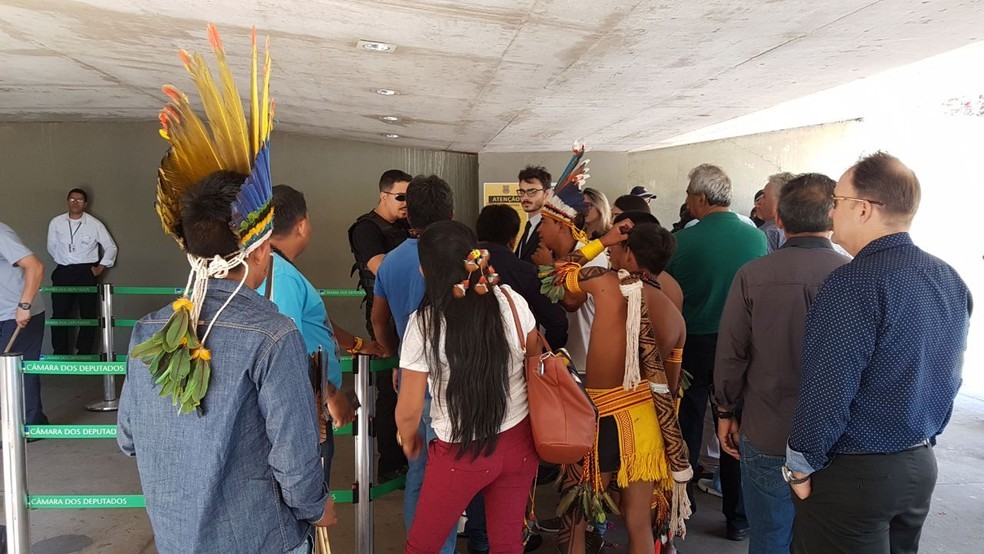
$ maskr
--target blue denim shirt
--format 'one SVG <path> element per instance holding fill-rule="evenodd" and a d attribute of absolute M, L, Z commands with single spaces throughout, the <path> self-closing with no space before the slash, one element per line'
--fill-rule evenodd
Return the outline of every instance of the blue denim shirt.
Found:
<path fill-rule="evenodd" d="M 321 469 L 314 398 L 308 375 L 308 361 L 302 336 L 289 318 L 280 315 L 275 305 L 245 286 L 222 312 L 205 344 L 212 352 L 212 370 L 208 391 L 202 403 L 205 415 L 179 415 L 170 398 L 161 398 L 145 363 L 130 358 L 118 412 L 118 442 L 124 453 L 136 457 L 141 482 L 159 553 L 284 553 L 297 548 L 311 532 L 311 523 L 321 518 L 328 495 Z M 200 320 L 208 322 L 239 283 L 214 279 L 210 282 Z M 130 349 L 161 329 L 172 313 L 170 305 L 141 319 L 133 330 Z"/>

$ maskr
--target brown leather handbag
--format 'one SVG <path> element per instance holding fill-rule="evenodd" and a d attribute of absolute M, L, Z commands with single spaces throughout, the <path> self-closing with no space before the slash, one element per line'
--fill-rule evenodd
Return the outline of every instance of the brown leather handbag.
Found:
<path fill-rule="evenodd" d="M 542 333 L 537 330 L 538 343 L 528 348 L 515 305 L 508 291 L 502 289 L 512 311 L 521 347 L 525 353 L 525 373 L 528 391 L 529 416 L 536 451 L 543 461 L 558 464 L 571 464 L 581 461 L 595 444 L 596 429 L 598 412 L 577 375 L 569 366 L 566 359 L 553 353 Z"/>

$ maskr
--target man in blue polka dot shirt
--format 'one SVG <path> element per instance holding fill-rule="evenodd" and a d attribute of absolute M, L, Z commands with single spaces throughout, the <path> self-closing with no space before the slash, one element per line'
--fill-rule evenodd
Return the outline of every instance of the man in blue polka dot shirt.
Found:
<path fill-rule="evenodd" d="M 920 202 L 920 185 L 914 173 L 896 158 L 881 152 L 860 160 L 840 178 L 833 195 L 833 239 L 856 258 L 832 273 L 821 289 L 809 313 L 804 337 L 802 382 L 782 475 L 793 486 L 795 511 L 792 553 L 915 553 L 938 473 L 932 446 L 948 422 L 959 386 L 972 301 L 968 288 L 953 268 L 915 246 L 907 233 Z"/>

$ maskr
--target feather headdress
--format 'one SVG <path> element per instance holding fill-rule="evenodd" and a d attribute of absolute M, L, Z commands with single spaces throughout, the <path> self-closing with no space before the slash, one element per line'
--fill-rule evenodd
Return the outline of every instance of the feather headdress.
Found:
<path fill-rule="evenodd" d="M 170 100 L 160 112 L 161 136 L 171 144 L 159 167 L 156 206 L 165 232 L 176 239 L 182 249 L 186 251 L 186 239 L 181 224 L 181 201 L 184 193 L 204 178 L 222 169 L 248 175 L 230 208 L 230 226 L 238 241 L 239 250 L 209 259 L 187 254 L 192 269 L 182 297 L 172 304 L 173 314 L 162 330 L 134 348 L 131 357 L 141 359 L 148 365 L 156 384 L 162 385 L 160 396 L 170 396 L 180 413 L 203 412 L 201 405 L 209 383 L 211 354 L 205 345 L 210 330 L 224 308 L 245 282 L 248 268 L 243 260 L 273 233 L 272 188 L 269 151 L 273 117 L 273 104 L 269 94 L 271 59 L 267 40 L 261 83 L 258 78 L 258 58 L 255 29 L 252 34 L 252 55 L 250 109 L 247 119 L 217 29 L 210 23 L 207 28 L 210 45 L 216 60 L 218 78 L 216 82 L 202 54 L 180 50 L 179 57 L 198 88 L 208 125 L 193 110 L 187 96 L 173 85 L 164 85 L 163 90 Z M 244 275 L 236 290 L 214 316 L 200 341 L 197 334 L 198 320 L 210 277 L 223 278 L 240 265 L 245 265 Z"/>
<path fill-rule="evenodd" d="M 252 34 L 251 105 L 248 122 L 244 115 L 244 110 L 217 29 L 210 23 L 207 28 L 210 43 L 216 59 L 219 82 L 213 80 L 211 70 L 200 53 L 181 50 L 178 55 L 198 88 L 208 121 L 207 127 L 192 108 L 186 95 L 172 85 L 164 85 L 162 91 L 171 99 L 160 112 L 161 134 L 171 145 L 158 170 L 157 209 L 166 233 L 171 234 L 184 249 L 184 238 L 180 229 L 181 199 L 185 191 L 205 177 L 217 171 L 227 170 L 249 175 L 232 207 L 232 224 L 242 250 L 248 250 L 271 233 L 273 221 L 271 205 L 272 191 L 269 162 L 269 139 L 272 128 L 273 104 L 268 95 L 271 63 L 268 39 L 263 67 L 262 98 L 258 76 L 258 58 L 255 29 Z"/>
<path fill-rule="evenodd" d="M 542 215 L 563 223 L 570 228 L 574 238 L 581 242 L 586 242 L 586 237 L 583 231 L 577 227 L 575 220 L 578 214 L 583 212 L 585 205 L 582 189 L 584 183 L 589 177 L 587 166 L 590 160 L 583 158 L 586 150 L 585 145 L 575 141 L 572 148 L 573 154 L 556 185 L 549 194 L 543 206 Z"/>

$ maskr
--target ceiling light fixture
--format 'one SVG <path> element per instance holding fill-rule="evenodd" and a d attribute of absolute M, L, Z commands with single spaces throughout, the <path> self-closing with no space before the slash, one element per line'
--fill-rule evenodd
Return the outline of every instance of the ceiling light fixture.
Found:
<path fill-rule="evenodd" d="M 382 121 L 391 123 L 400 121 L 400 118 L 396 116 L 388 115 L 383 115 L 385 116 L 381 116 L 378 118 Z"/>
<path fill-rule="evenodd" d="M 391 133 L 386 133 L 388 134 L 384 134 L 383 136 L 389 139 L 396 139 L 400 138 L 400 135 Z"/>
<path fill-rule="evenodd" d="M 393 96 L 398 94 L 398 91 L 391 89 L 380 88 L 378 89 L 374 89 L 374 93 L 385 96 Z"/>
<path fill-rule="evenodd" d="M 396 45 L 389 43 L 374 41 L 358 40 L 357 46 L 362 49 L 372 52 L 383 53 L 391 53 L 395 51 L 397 47 Z"/>

